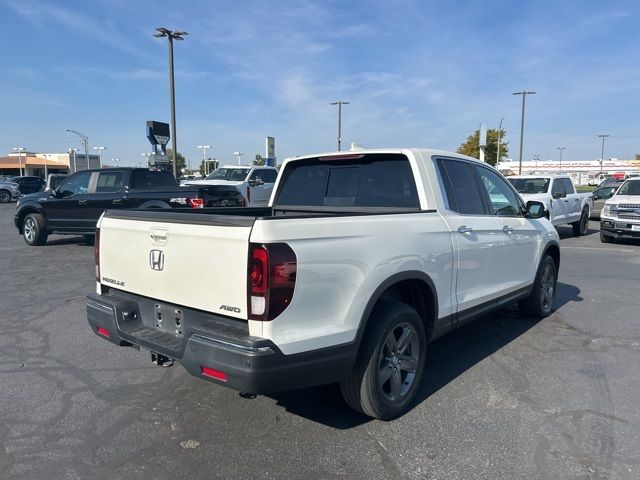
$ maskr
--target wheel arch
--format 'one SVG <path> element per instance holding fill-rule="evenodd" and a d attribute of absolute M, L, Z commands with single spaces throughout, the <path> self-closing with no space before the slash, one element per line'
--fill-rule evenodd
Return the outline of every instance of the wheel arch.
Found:
<path fill-rule="evenodd" d="M 48 226 L 48 219 L 44 213 L 43 213 L 42 209 L 30 204 L 21 207 L 17 214 L 18 218 L 18 230 L 20 234 L 23 234 L 23 228 L 24 220 L 26 216 L 33 213 L 37 213 L 42 215 L 45 221 L 45 226 Z"/>
<path fill-rule="evenodd" d="M 138 207 L 142 209 L 147 208 L 159 208 L 168 209 L 172 207 L 166 203 L 160 200 L 151 200 L 145 202 Z"/>
<path fill-rule="evenodd" d="M 551 241 L 545 248 L 540 259 L 540 263 L 546 254 L 550 255 L 554 261 L 556 265 L 556 270 L 559 271 L 560 263 L 560 250 L 559 245 L 556 241 Z"/>
<path fill-rule="evenodd" d="M 362 314 L 356 338 L 358 350 L 363 338 L 373 311 L 378 302 L 387 300 L 398 301 L 407 304 L 415 309 L 423 322 L 428 342 L 432 334 L 438 315 L 438 299 L 435 284 L 426 273 L 419 271 L 407 271 L 395 274 L 389 277 L 376 288 L 370 298 Z"/>

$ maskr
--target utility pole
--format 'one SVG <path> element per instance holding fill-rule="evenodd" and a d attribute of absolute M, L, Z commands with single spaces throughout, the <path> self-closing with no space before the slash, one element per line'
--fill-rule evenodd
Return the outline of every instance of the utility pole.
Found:
<path fill-rule="evenodd" d="M 164 27 L 156 28 L 157 32 L 153 35 L 158 38 L 167 37 L 169 46 L 169 70 L 170 92 L 171 124 L 173 174 L 175 178 L 178 178 L 177 173 L 177 150 L 176 127 L 175 104 L 174 71 L 173 46 L 173 40 L 184 40 L 183 36 L 189 33 L 182 31 L 171 31 Z"/>
<path fill-rule="evenodd" d="M 65 130 L 72 133 L 73 133 L 79 136 L 82 140 L 84 144 L 85 158 L 86 156 L 87 165 L 87 169 L 91 168 L 90 167 L 89 163 L 88 144 L 88 136 L 81 133 L 75 130 L 69 129 Z"/>
<path fill-rule="evenodd" d="M 501 128 L 504 118 L 501 118 L 500 121 L 498 131 L 497 151 L 496 162 L 496 169 L 500 159 L 500 153 L 501 133 Z"/>
<path fill-rule="evenodd" d="M 602 139 L 602 146 L 600 162 L 600 174 L 602 174 L 603 168 L 604 157 L 604 153 L 605 139 L 609 137 L 611 135 L 607 134 L 601 134 L 597 136 Z"/>
<path fill-rule="evenodd" d="M 77 172 L 76 163 L 76 152 L 79 150 L 76 148 L 70 148 L 69 147 L 68 152 L 71 157 L 72 154 L 73 158 L 73 173 L 75 173 Z"/>
<path fill-rule="evenodd" d="M 556 148 L 560 151 L 559 166 L 559 170 L 561 173 L 562 169 L 562 161 L 563 151 L 567 148 L 565 147 L 558 147 Z"/>
<path fill-rule="evenodd" d="M 331 105 L 337 105 L 338 107 L 338 128 L 337 139 L 338 151 L 341 151 L 341 129 L 342 105 L 348 105 L 349 103 L 350 102 L 342 101 L 334 101 L 336 102 L 331 102 Z"/>
<path fill-rule="evenodd" d="M 23 174 L 22 159 L 22 152 L 26 151 L 27 150 L 23 147 L 14 147 L 13 150 L 17 152 L 18 151 L 20 176 L 22 176 L 27 173 L 26 172 L 26 157 L 25 160 L 25 171 Z"/>
<path fill-rule="evenodd" d="M 524 134 L 525 103 L 526 95 L 532 95 L 536 93 L 532 91 L 523 91 L 519 92 L 514 92 L 513 95 L 522 95 L 522 103 L 521 122 L 520 143 L 519 166 L 519 174 L 523 173 L 522 172 L 523 148 Z"/>

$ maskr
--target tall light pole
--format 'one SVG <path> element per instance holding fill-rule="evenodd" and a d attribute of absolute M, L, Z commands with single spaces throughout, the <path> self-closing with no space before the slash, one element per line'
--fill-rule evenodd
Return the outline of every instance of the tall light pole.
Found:
<path fill-rule="evenodd" d="M 243 155 L 243 152 L 239 151 L 232 153 L 237 157 L 238 163 L 238 165 L 241 165 L 241 159 Z"/>
<path fill-rule="evenodd" d="M 119 161 L 119 158 L 112 158 L 112 162 L 114 163 L 114 167 L 116 167 L 116 169 Z"/>
<path fill-rule="evenodd" d="M 84 144 L 85 155 L 87 163 L 87 169 L 91 168 L 90 167 L 89 163 L 88 144 L 88 136 L 81 133 L 75 130 L 69 129 L 65 130 L 72 133 L 73 133 L 79 136 L 82 140 Z"/>
<path fill-rule="evenodd" d="M 349 103 L 350 102 L 342 101 L 334 101 L 336 102 L 331 102 L 331 105 L 337 105 L 338 107 L 338 128 L 337 139 L 338 151 L 341 151 L 341 129 L 342 105 L 348 105 Z"/>
<path fill-rule="evenodd" d="M 521 121 L 520 144 L 519 167 L 519 174 L 523 173 L 522 172 L 523 148 L 524 134 L 525 103 L 526 95 L 532 95 L 536 93 L 532 91 L 523 91 L 519 92 L 514 92 L 513 95 L 522 95 L 522 104 Z"/>
<path fill-rule="evenodd" d="M 496 160 L 496 169 L 500 159 L 500 152 L 501 132 L 501 127 L 504 119 L 502 117 L 500 120 L 498 131 L 497 153 Z"/>
<path fill-rule="evenodd" d="M 540 155 L 538 154 L 534 154 L 533 157 L 535 162 L 536 170 L 538 166 L 538 162 L 540 158 Z"/>
<path fill-rule="evenodd" d="M 611 135 L 607 134 L 599 134 L 598 137 L 603 139 L 602 140 L 602 146 L 600 162 L 600 174 L 602 174 L 603 168 L 604 157 L 604 153 L 605 139 L 609 137 Z"/>
<path fill-rule="evenodd" d="M 149 164 L 149 159 L 151 154 L 149 153 L 141 153 L 141 157 L 142 156 L 146 157 L 146 165 L 148 168 Z"/>
<path fill-rule="evenodd" d="M 77 170 L 76 165 L 76 152 L 79 150 L 76 148 L 69 148 L 68 151 L 70 157 L 73 156 L 73 173 L 76 173 Z"/>
<path fill-rule="evenodd" d="M 208 164 L 206 160 L 206 150 L 212 148 L 211 145 L 198 145 L 197 148 L 202 149 L 203 157 L 203 163 L 205 175 L 208 175 L 209 171 L 208 170 Z"/>
<path fill-rule="evenodd" d="M 183 36 L 189 33 L 182 31 L 171 31 L 164 27 L 156 28 L 157 32 L 153 35 L 158 38 L 167 37 L 169 45 L 169 70 L 170 92 L 171 122 L 172 151 L 173 173 L 175 178 L 178 178 L 177 173 L 176 157 L 177 153 L 176 125 L 175 108 L 174 68 L 173 51 L 173 40 L 184 40 Z"/>
<path fill-rule="evenodd" d="M 92 148 L 98 151 L 99 160 L 100 166 L 101 169 L 102 167 L 102 151 L 107 149 L 106 148 L 105 146 L 96 146 Z"/>
<path fill-rule="evenodd" d="M 23 147 L 14 147 L 13 150 L 17 152 L 18 151 L 20 176 L 23 176 L 22 157 L 22 152 L 26 151 L 27 150 Z M 26 164 L 25 166 L 25 172 L 26 170 Z"/>
<path fill-rule="evenodd" d="M 562 171 L 562 161 L 563 151 L 567 148 L 565 147 L 557 147 L 560 153 L 559 164 L 559 170 Z"/>

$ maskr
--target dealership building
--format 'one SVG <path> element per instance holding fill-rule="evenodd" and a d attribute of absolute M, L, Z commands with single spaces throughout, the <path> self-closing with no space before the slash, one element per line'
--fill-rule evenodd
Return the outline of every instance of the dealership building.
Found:
<path fill-rule="evenodd" d="M 0 157 L 0 176 L 16 176 L 20 175 L 22 170 L 22 175 L 45 177 L 45 170 L 50 174 L 57 173 L 61 173 L 65 174 L 77 171 L 95 168 L 100 168 L 100 159 L 98 155 L 93 155 L 89 154 L 88 159 L 85 155 L 78 152 L 64 153 L 37 153 L 24 151 L 22 152 L 11 152 L 8 156 Z"/>

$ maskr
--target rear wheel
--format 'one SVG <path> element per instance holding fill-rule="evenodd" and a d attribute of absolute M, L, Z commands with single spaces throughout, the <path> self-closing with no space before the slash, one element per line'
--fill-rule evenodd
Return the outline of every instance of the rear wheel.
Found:
<path fill-rule="evenodd" d="M 588 230 L 589 214 L 589 210 L 586 206 L 582 211 L 581 216 L 579 221 L 572 224 L 573 231 L 575 236 L 583 236 L 587 234 Z"/>
<path fill-rule="evenodd" d="M 9 203 L 11 200 L 11 193 L 6 190 L 0 190 L 0 203 Z"/>
<path fill-rule="evenodd" d="M 356 411 L 378 419 L 387 420 L 398 417 L 408 410 L 419 389 L 425 364 L 426 344 L 426 337 L 422 320 L 414 309 L 408 305 L 398 302 L 388 303 L 383 301 L 374 309 L 353 370 L 341 384 L 341 390 L 346 402 Z"/>
<path fill-rule="evenodd" d="M 526 315 L 538 318 L 544 318 L 551 314 L 556 297 L 557 287 L 557 268 L 555 262 L 551 256 L 545 255 L 542 260 L 530 295 L 519 303 L 520 310 Z"/>
<path fill-rule="evenodd" d="M 26 243 L 32 246 L 37 246 L 45 244 L 47 240 L 48 234 L 46 230 L 46 222 L 43 216 L 37 213 L 33 213 L 26 216 L 23 223 L 23 236 Z"/>

